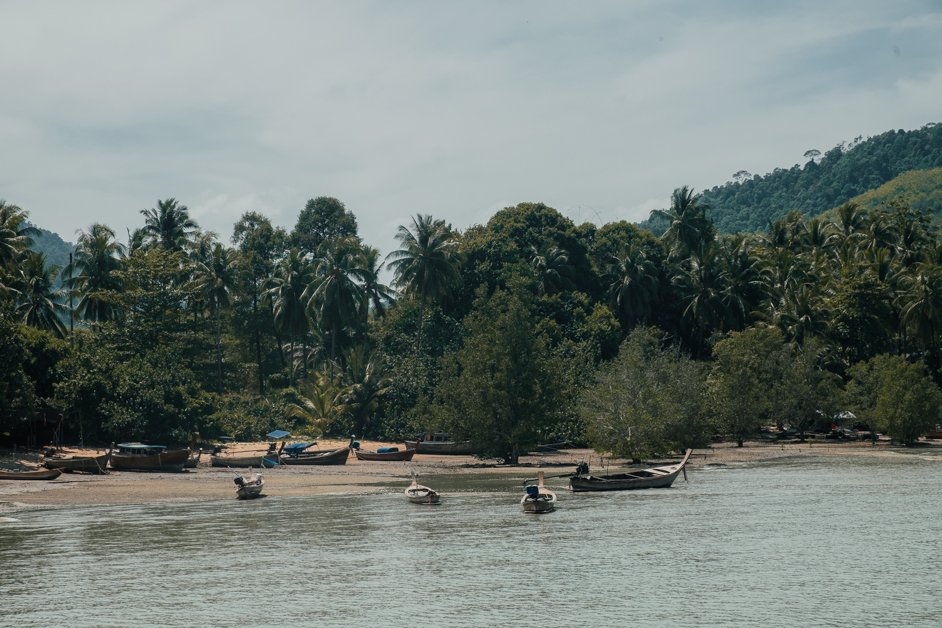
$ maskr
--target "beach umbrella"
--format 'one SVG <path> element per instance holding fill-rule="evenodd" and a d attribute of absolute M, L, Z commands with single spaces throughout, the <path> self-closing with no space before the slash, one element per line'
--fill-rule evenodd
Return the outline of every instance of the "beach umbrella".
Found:
<path fill-rule="evenodd" d="M 275 430 L 265 435 L 269 438 L 275 440 L 285 438 L 291 435 L 291 433 L 287 431 L 283 430 Z"/>

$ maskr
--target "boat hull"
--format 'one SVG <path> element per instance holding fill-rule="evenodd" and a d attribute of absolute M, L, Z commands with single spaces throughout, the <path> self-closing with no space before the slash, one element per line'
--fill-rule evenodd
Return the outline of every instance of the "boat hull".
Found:
<path fill-rule="evenodd" d="M 448 441 L 428 441 L 406 440 L 404 443 L 408 449 L 414 449 L 417 453 L 424 454 L 453 455 L 469 455 L 473 453 L 473 448 L 470 441 L 462 441 L 458 442 Z"/>
<path fill-rule="evenodd" d="M 51 480 L 60 476 L 62 471 L 58 469 L 45 469 L 47 470 L 25 471 L 10 471 L 0 470 L 0 480 Z"/>
<path fill-rule="evenodd" d="M 432 505 L 440 503 L 440 494 L 427 486 L 413 484 L 405 490 L 405 495 L 410 502 L 416 504 L 423 504 Z"/>
<path fill-rule="evenodd" d="M 110 457 L 109 453 L 99 456 L 95 456 L 64 458 L 59 459 L 55 458 L 48 458 L 43 461 L 42 465 L 48 469 L 58 469 L 66 473 L 77 472 L 82 472 L 96 474 L 108 474 L 107 469 Z"/>
<path fill-rule="evenodd" d="M 287 465 L 345 465 L 349 457 L 350 447 L 344 447 L 339 449 L 331 451 L 318 453 L 305 453 L 294 456 L 281 456 L 281 463 Z"/>
<path fill-rule="evenodd" d="M 243 500 L 256 498 L 261 496 L 263 484 L 254 485 L 256 484 L 248 485 L 237 488 L 237 499 Z"/>
<path fill-rule="evenodd" d="M 234 468 L 271 468 L 279 464 L 278 460 L 272 457 L 264 455 L 258 456 L 211 456 L 211 467 Z"/>
<path fill-rule="evenodd" d="M 358 450 L 354 450 L 358 460 L 369 461 L 410 461 L 416 453 L 416 449 L 404 449 L 406 450 L 391 452 L 371 452 Z"/>
<path fill-rule="evenodd" d="M 115 470 L 128 471 L 165 471 L 178 472 L 182 471 L 190 453 L 186 448 L 179 450 L 172 450 L 157 454 L 140 455 L 113 453 L 110 462 L 111 468 Z"/>
<path fill-rule="evenodd" d="M 681 472 L 682 473 L 692 450 L 688 450 L 679 464 L 653 467 L 632 473 L 615 474 L 599 476 L 585 475 L 571 476 L 570 481 L 570 488 L 575 492 L 589 492 L 667 488 L 671 486 Z"/>

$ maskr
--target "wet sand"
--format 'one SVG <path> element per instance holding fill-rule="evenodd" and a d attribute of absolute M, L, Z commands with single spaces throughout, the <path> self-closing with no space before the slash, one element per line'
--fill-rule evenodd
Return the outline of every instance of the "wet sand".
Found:
<path fill-rule="evenodd" d="M 521 466 L 504 466 L 469 456 L 417 455 L 409 462 L 358 461 L 352 453 L 344 466 L 285 466 L 263 470 L 212 468 L 208 455 L 204 454 L 197 468 L 178 473 L 146 472 L 112 472 L 107 475 L 65 474 L 52 481 L 0 481 L 0 513 L 32 508 L 235 499 L 233 477 L 261 471 L 266 479 L 266 495 L 291 496 L 367 493 L 402 489 L 408 484 L 413 469 L 422 479 L 445 474 L 494 474 L 517 478 L 535 474 L 535 468 L 542 467 L 548 474 L 565 473 L 581 461 L 587 461 L 594 472 L 623 466 L 625 461 L 604 457 L 589 449 L 571 449 L 550 453 L 529 455 L 521 458 Z M 742 449 L 726 442 L 694 451 L 688 466 L 753 464 L 776 459 L 833 456 L 895 457 L 927 454 L 942 461 L 942 443 L 933 440 L 917 448 L 895 447 L 884 441 L 873 447 L 869 442 L 845 443 L 820 441 L 792 444 L 748 442 Z M 267 443 L 241 443 L 229 447 L 232 453 L 264 452 Z M 321 440 L 317 448 L 324 451 L 344 446 L 346 441 Z M 364 441 L 361 446 L 367 450 L 396 444 Z M 104 451 L 69 449 L 67 453 L 90 455 Z M 17 457 L 27 463 L 39 461 L 36 454 Z"/>

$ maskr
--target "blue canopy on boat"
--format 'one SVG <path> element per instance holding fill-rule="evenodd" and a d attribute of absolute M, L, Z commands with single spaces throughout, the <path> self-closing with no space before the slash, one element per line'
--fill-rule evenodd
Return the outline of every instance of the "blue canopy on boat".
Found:
<path fill-rule="evenodd" d="M 298 453 L 316 443 L 308 442 L 300 442 L 298 443 L 293 443 L 284 447 L 283 452 L 290 454 L 294 453 Z"/>
<path fill-rule="evenodd" d="M 274 439 L 279 439 L 284 438 L 291 435 L 290 432 L 283 430 L 275 430 L 265 435 L 269 438 Z"/>

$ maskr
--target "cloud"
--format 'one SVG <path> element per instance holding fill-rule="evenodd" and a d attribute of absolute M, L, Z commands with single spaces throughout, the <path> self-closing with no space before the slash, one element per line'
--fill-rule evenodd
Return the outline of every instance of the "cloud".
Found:
<path fill-rule="evenodd" d="M 673 2 L 568 4 L 540 2 L 456 4 L 187 2 L 5 3 L 0 8 L 6 34 L 0 41 L 0 81 L 8 95 L 0 103 L 0 132 L 10 150 L 0 153 L 0 196 L 29 209 L 37 224 L 67 234 L 98 220 L 121 230 L 140 225 L 139 210 L 172 195 L 189 206 L 200 223 L 227 241 L 240 212 L 257 209 L 289 229 L 308 197 L 337 196 L 356 214 L 364 240 L 386 252 L 395 246 L 395 228 L 420 211 L 444 218 L 459 228 L 486 221 L 496 209 L 525 201 L 544 201 L 578 221 L 643 220 L 653 206 L 663 207 L 672 189 L 686 183 L 700 189 L 725 182 L 739 168 L 759 173 L 796 162 L 809 147 L 826 149 L 842 140 L 935 121 L 942 94 L 942 14 L 933 2 L 761 4 L 731 1 L 705 4 Z"/>

